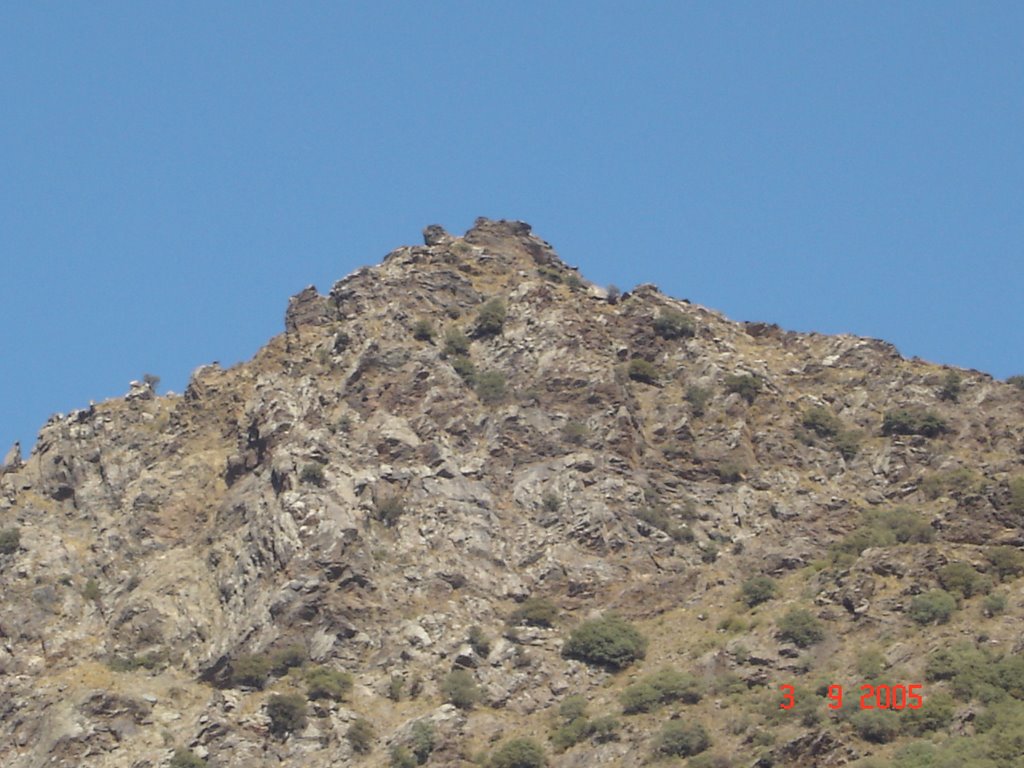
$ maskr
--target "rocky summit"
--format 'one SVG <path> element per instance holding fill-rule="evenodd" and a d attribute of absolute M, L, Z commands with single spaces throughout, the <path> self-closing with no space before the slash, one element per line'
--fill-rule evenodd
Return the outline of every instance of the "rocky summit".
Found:
<path fill-rule="evenodd" d="M 428 226 L 423 245 L 402 247 L 336 283 L 326 296 L 311 286 L 289 300 L 282 332 L 245 364 L 199 367 L 182 395 L 157 395 L 150 382 L 136 383 L 124 397 L 51 417 L 28 456 L 12 456 L 0 474 L 0 762 L 8 768 L 261 766 L 705 766 L 1018 766 L 1024 764 L 1024 379 L 999 382 L 988 375 L 906 359 L 882 340 L 790 332 L 765 323 L 740 323 L 645 284 L 628 291 L 593 286 L 522 222 L 481 219 L 461 238 Z"/>

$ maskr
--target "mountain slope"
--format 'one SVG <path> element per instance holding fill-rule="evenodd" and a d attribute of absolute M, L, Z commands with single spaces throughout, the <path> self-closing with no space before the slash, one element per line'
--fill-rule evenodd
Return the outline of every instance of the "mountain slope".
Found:
<path fill-rule="evenodd" d="M 1010 766 L 1024 751 L 995 741 L 994 733 L 1012 731 L 1022 690 L 935 672 L 937 651 L 958 646 L 1012 677 L 1021 648 L 1024 425 L 1021 390 L 987 376 L 904 359 L 886 342 L 791 332 L 763 324 L 742 324 L 644 285 L 620 296 L 589 285 L 522 222 L 481 220 L 461 239 L 429 226 L 423 246 L 405 247 L 338 282 L 326 297 L 309 288 L 290 300 L 283 333 L 245 364 L 197 369 L 183 395 L 158 396 L 141 384 L 123 398 L 50 419 L 27 461 L 0 475 L 0 526 L 10 544 L 0 556 L 1 761 L 6 765 L 159 766 L 181 747 L 212 765 L 379 765 L 500 763 L 501 745 L 521 735 L 538 739 L 551 765 L 640 765 L 676 742 L 658 736 L 665 724 L 703 724 L 712 745 L 689 762 L 722 765 L 838 765 L 875 753 L 887 759 L 913 738 L 952 739 L 967 757 Z M 574 627 L 611 610 L 633 623 L 648 640 L 646 657 L 619 670 L 562 655 Z M 867 713 L 856 708 L 861 682 L 922 685 L 925 698 L 951 704 L 924 728 L 910 711 Z M 669 668 L 693 677 L 700 701 L 669 695 L 627 715 L 619 696 L 641 676 L 656 689 Z M 842 683 L 847 706 L 834 712 L 814 690 Z M 588 700 L 589 720 L 576 713 L 556 714 L 573 694 Z M 798 707 L 779 710 L 784 683 L 797 687 Z M 680 754 L 703 746 L 691 733 Z"/>

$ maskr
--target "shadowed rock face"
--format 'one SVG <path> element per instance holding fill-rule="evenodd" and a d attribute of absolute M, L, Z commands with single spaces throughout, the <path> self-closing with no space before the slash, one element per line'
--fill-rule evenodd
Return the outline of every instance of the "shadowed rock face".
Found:
<path fill-rule="evenodd" d="M 960 561 L 1012 586 L 1015 577 L 992 570 L 992 545 L 1021 546 L 1023 427 L 1020 390 L 964 370 L 956 400 L 940 396 L 947 369 L 901 358 L 892 346 L 875 340 L 793 333 L 762 323 L 739 324 L 645 284 L 611 304 L 522 222 L 480 220 L 461 238 L 427 226 L 423 245 L 403 247 L 336 283 L 326 297 L 310 286 L 288 301 L 284 331 L 247 362 L 226 370 L 215 364 L 196 370 L 184 396 L 128 396 L 49 420 L 26 462 L 7 462 L 0 480 L 0 765 L 158 766 L 182 745 L 220 766 L 390 765 L 389 747 L 411 745 L 416 721 L 431 722 L 436 741 L 430 765 L 463 765 L 504 736 L 533 732 L 543 743 L 561 699 L 578 692 L 591 700 L 591 716 L 622 713 L 617 696 L 631 678 L 561 656 L 562 644 L 579 621 L 610 609 L 633 621 L 650 640 L 643 674 L 671 665 L 696 675 L 713 690 L 686 712 L 708 726 L 715 752 L 740 764 L 842 765 L 865 751 L 865 741 L 839 726 L 790 724 L 776 746 L 751 747 L 754 730 L 772 729 L 755 700 L 798 674 L 851 675 L 857 653 L 876 644 L 900 679 L 922 680 L 924 658 L 952 633 L 984 630 L 996 647 L 1014 647 L 1019 609 L 987 622 L 971 604 L 946 625 L 918 627 L 906 617 L 914 596 L 938 587 L 943 567 Z M 562 754 L 547 745 L 551 765 L 642 766 L 669 709 L 630 718 L 616 739 L 588 738 Z M 305 693 L 325 670 L 351 673 L 354 685 L 341 701 L 313 697 L 302 729 L 283 738 L 266 709 L 272 694 Z M 825 652 L 779 639 L 775 621 L 794 604 L 810 611 L 826 628 Z M 898 505 L 915 511 L 929 535 L 870 539 L 865 521 Z M 935 436 L 883 434 L 883 418 L 897 411 L 926 412 L 945 424 Z M 455 668 L 468 670 L 480 692 L 479 704 L 464 711 L 444 702 L 444 677 Z M 779 590 L 750 617 L 736 598 L 742 581 L 759 573 L 776 579 Z M 508 626 L 509 616 L 531 596 L 554 605 L 554 626 Z M 357 758 L 346 734 L 358 716 L 374 725 L 371 753 Z M 750 728 L 728 728 L 716 709 L 737 681 L 751 692 L 729 704 Z M 482 311 L 499 330 L 479 333 Z"/>

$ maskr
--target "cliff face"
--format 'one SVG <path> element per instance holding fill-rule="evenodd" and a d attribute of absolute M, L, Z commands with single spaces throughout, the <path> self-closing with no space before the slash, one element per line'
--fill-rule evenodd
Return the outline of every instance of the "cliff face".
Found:
<path fill-rule="evenodd" d="M 984 632 L 987 648 L 1010 657 L 1021 650 L 1021 581 L 992 562 L 1024 545 L 1023 393 L 986 375 L 905 360 L 884 341 L 787 332 L 774 326 L 737 323 L 645 284 L 619 297 L 589 284 L 523 223 L 481 220 L 461 239 L 428 227 L 423 246 L 405 247 L 339 281 L 326 297 L 309 288 L 289 301 L 285 329 L 246 364 L 197 369 L 184 395 L 159 397 L 143 385 L 124 398 L 51 418 L 27 460 L 0 474 L 0 528 L 8 532 L 0 564 L 0 763 L 9 766 L 162 766 L 179 746 L 217 766 L 399 764 L 398 747 L 427 765 L 471 765 L 500 741 L 527 734 L 542 743 L 551 765 L 640 765 L 658 748 L 657 733 L 673 712 L 705 725 L 720 765 L 841 764 L 885 747 L 845 720 L 785 718 L 770 703 L 780 684 L 852 675 L 866 647 L 876 648 L 893 683 L 923 682 L 927 654 Z M 573 627 L 610 609 L 634 623 L 649 640 L 646 658 L 622 673 L 562 655 Z M 942 587 L 942 567 L 962 562 L 1009 602 L 1002 615 L 983 617 L 979 594 L 954 593 L 959 606 L 945 624 L 913 621 L 914 597 Z M 625 716 L 618 696 L 634 674 L 671 667 L 693 674 L 704 689 L 702 700 Z M 588 698 L 591 713 L 618 716 L 618 731 L 588 735 L 564 752 L 550 742 L 560 703 L 574 693 Z M 353 688 L 340 696 L 311 697 L 307 723 L 280 727 L 267 704 L 290 691 L 307 699 L 315 672 L 351 674 Z M 790 643 L 778 622 L 794 606 L 806 608 L 825 628 L 822 642 Z M 898 509 L 920 521 L 929 533 L 872 538 L 865 527 Z M 446 704 L 451 671 L 466 669 L 481 692 L 476 706 Z M 775 597 L 750 610 L 736 595 L 756 574 L 770 578 Z M 509 620 L 517 608 L 542 601 L 556 610 L 551 627 Z M 374 726 L 365 745 L 349 734 L 360 718 Z M 263 660 L 278 668 L 247 679 L 243 667 Z M 432 750 L 413 749 L 426 724 L 432 731 Z"/>

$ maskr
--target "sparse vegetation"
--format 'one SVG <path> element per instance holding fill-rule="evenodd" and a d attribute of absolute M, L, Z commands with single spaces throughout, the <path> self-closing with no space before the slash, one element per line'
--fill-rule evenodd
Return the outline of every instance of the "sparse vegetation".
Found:
<path fill-rule="evenodd" d="M 703 416 L 712 396 L 712 392 L 710 389 L 696 385 L 691 385 L 687 388 L 685 396 L 688 403 L 690 404 L 692 413 L 695 417 L 699 417 Z"/>
<path fill-rule="evenodd" d="M 654 673 L 646 676 L 626 688 L 620 696 L 624 714 L 633 714 L 652 711 L 666 704 L 677 702 L 692 704 L 699 702 L 702 696 L 701 686 L 695 677 L 672 668 L 664 668 Z"/>
<path fill-rule="evenodd" d="M 464 670 L 456 670 L 447 675 L 441 686 L 442 693 L 447 701 L 460 709 L 466 710 L 471 709 L 480 699 L 481 693 L 473 678 L 472 674 Z"/>
<path fill-rule="evenodd" d="M 934 499 L 944 496 L 960 497 L 979 491 L 981 486 L 981 479 L 975 471 L 965 467 L 947 471 L 930 473 L 921 480 L 920 487 L 927 498 Z"/>
<path fill-rule="evenodd" d="M 949 370 L 944 378 L 943 383 L 939 390 L 938 395 L 940 399 L 954 403 L 958 401 L 962 391 L 962 377 L 956 370 Z"/>
<path fill-rule="evenodd" d="M 599 618 L 584 622 L 574 630 L 562 649 L 563 656 L 616 670 L 624 668 L 634 661 L 644 658 L 646 653 L 647 640 L 633 625 L 616 614 L 609 613 Z"/>
<path fill-rule="evenodd" d="M 842 429 L 842 422 L 831 410 L 821 406 L 813 406 L 804 411 L 801 422 L 802 426 L 820 437 L 829 438 L 837 436 Z"/>
<path fill-rule="evenodd" d="M 882 434 L 886 436 L 899 435 L 918 435 L 930 438 L 934 438 L 950 430 L 947 423 L 938 415 L 930 411 L 919 408 L 907 408 L 888 412 L 884 415 L 882 427 Z"/>
<path fill-rule="evenodd" d="M 477 625 L 473 625 L 469 630 L 468 641 L 474 652 L 482 658 L 486 658 L 491 653 L 491 640 L 486 634 L 481 627 Z"/>
<path fill-rule="evenodd" d="M 324 468 L 322 464 L 313 462 L 304 465 L 300 472 L 300 481 L 304 484 L 312 485 L 320 487 L 324 485 L 325 479 Z"/>
<path fill-rule="evenodd" d="M 662 506 L 658 504 L 653 504 L 641 508 L 635 512 L 637 518 L 669 535 L 674 540 L 680 542 L 689 542 L 694 540 L 694 534 L 688 525 L 679 522 Z"/>
<path fill-rule="evenodd" d="M 620 301 L 622 294 L 621 288 L 611 283 L 606 289 L 607 300 L 609 304 L 616 304 Z"/>
<path fill-rule="evenodd" d="M 469 355 L 471 342 L 467 335 L 457 328 L 449 328 L 445 333 L 442 353 L 444 357 L 465 357 Z"/>
<path fill-rule="evenodd" d="M 269 677 L 272 665 L 271 659 L 263 654 L 244 654 L 233 660 L 230 666 L 230 680 L 233 687 L 243 686 L 258 689 L 262 689 Z"/>
<path fill-rule="evenodd" d="M 557 512 L 561 506 L 561 500 L 559 496 L 551 491 L 546 492 L 542 498 L 542 507 L 546 512 L 553 513 Z"/>
<path fill-rule="evenodd" d="M 300 696 L 295 694 L 272 695 L 266 706 L 267 715 L 270 719 L 270 732 L 280 737 L 304 729 L 307 723 L 307 708 L 306 701 Z"/>
<path fill-rule="evenodd" d="M 655 332 L 661 337 L 669 340 L 694 336 L 696 330 L 693 321 L 680 311 L 670 308 L 665 308 L 660 311 L 653 324 Z"/>
<path fill-rule="evenodd" d="M 503 401 L 507 394 L 506 376 L 502 373 L 497 371 L 487 371 L 477 374 L 475 380 L 475 391 L 483 404 L 492 405 L 497 404 Z"/>
<path fill-rule="evenodd" d="M 630 379 L 647 384 L 654 385 L 658 384 L 659 376 L 656 367 L 651 363 L 641 358 L 635 358 L 630 362 L 627 373 Z"/>
<path fill-rule="evenodd" d="M 451 363 L 454 370 L 465 382 L 471 386 L 475 384 L 476 378 L 476 371 L 474 363 L 467 357 L 459 356 L 452 359 Z"/>
<path fill-rule="evenodd" d="M 935 573 L 942 587 L 949 592 L 956 594 L 963 598 L 969 598 L 979 593 L 985 593 L 991 590 L 991 582 L 989 578 L 982 575 L 972 566 L 963 562 L 953 562 L 940 567 Z"/>
<path fill-rule="evenodd" d="M 579 446 L 587 442 L 590 436 L 591 431 L 585 423 L 578 421 L 568 421 L 562 430 L 562 437 L 570 444 Z"/>
<path fill-rule="evenodd" d="M 82 594 L 85 599 L 95 603 L 101 599 L 101 592 L 98 581 L 93 578 L 89 578 L 83 588 Z"/>
<path fill-rule="evenodd" d="M 995 546 L 987 549 L 985 554 L 1000 582 L 1015 578 L 1024 572 L 1024 553 L 1012 546 Z"/>
<path fill-rule="evenodd" d="M 1024 476 L 1020 476 L 1009 479 L 1008 483 L 1009 495 L 1009 502 L 1008 509 L 1012 514 L 1024 517 Z"/>
<path fill-rule="evenodd" d="M 204 768 L 208 763 L 186 747 L 178 747 L 175 751 L 168 765 L 171 768 Z"/>
<path fill-rule="evenodd" d="M 1006 378 L 1006 383 L 1016 387 L 1018 389 L 1024 391 L 1024 375 L 1014 375 Z"/>
<path fill-rule="evenodd" d="M 870 510 L 864 513 L 859 526 L 832 548 L 833 557 L 840 563 L 850 563 L 865 550 L 871 547 L 888 547 L 900 544 L 928 543 L 934 540 L 934 530 L 926 519 L 913 510 L 901 507 L 880 510 Z"/>
<path fill-rule="evenodd" d="M 874 709 L 858 711 L 851 716 L 850 721 L 858 735 L 864 740 L 880 744 L 891 742 L 899 735 L 900 723 L 892 712 Z"/>

